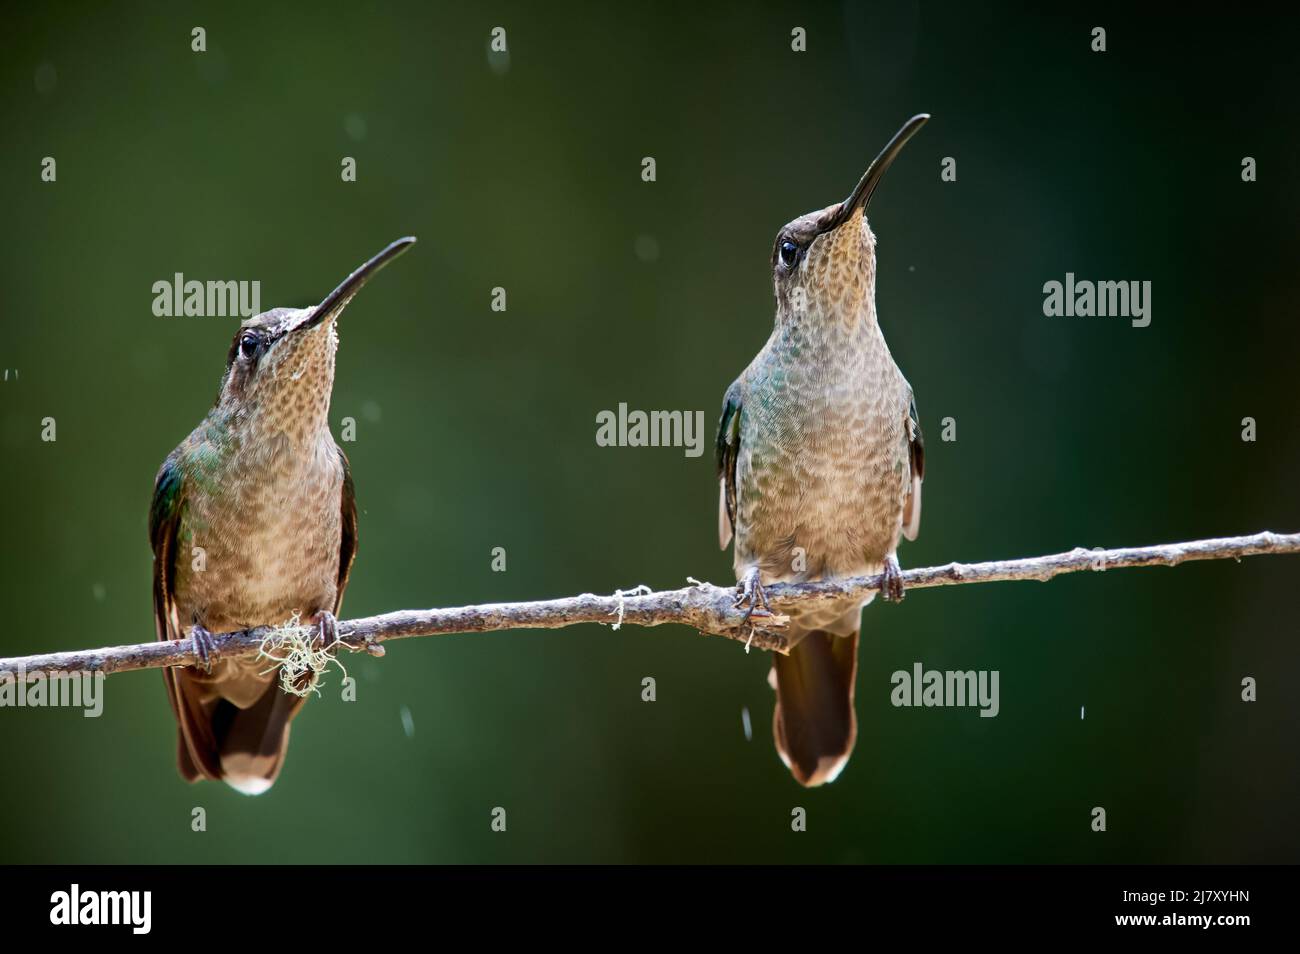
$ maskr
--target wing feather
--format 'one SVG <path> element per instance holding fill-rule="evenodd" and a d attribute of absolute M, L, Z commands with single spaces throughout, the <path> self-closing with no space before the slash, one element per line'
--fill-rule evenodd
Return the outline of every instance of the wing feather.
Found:
<path fill-rule="evenodd" d="M 355 489 L 350 470 L 350 465 L 344 450 L 336 445 L 343 470 L 343 481 L 341 497 L 341 530 L 340 557 L 337 592 L 334 610 L 335 615 L 339 615 L 344 592 L 348 583 L 357 548 L 357 511 L 355 497 Z"/>
<path fill-rule="evenodd" d="M 911 401 L 906 423 L 909 445 L 909 456 L 911 479 L 911 486 L 904 506 L 903 525 L 903 536 L 910 541 L 915 540 L 919 532 L 921 513 L 922 487 L 925 463 L 924 450 L 924 442 L 914 396 Z"/>
<path fill-rule="evenodd" d="M 153 571 L 153 589 L 156 635 L 159 640 L 176 640 L 184 638 L 183 626 L 178 617 L 174 596 L 175 568 L 178 556 L 181 519 L 185 506 L 185 476 L 176 451 L 164 461 L 157 476 L 150 512 L 149 533 L 154 556 Z M 204 777 L 216 780 L 221 777 L 220 760 L 209 714 L 198 694 L 187 682 L 188 672 L 179 666 L 162 670 L 168 696 L 179 727 L 178 762 L 182 776 L 191 781 Z"/>
<path fill-rule="evenodd" d="M 719 484 L 719 501 L 718 532 L 720 549 L 725 549 L 732 538 L 736 519 L 736 464 L 740 447 L 740 425 L 742 410 L 740 381 L 736 380 L 728 389 L 725 395 L 716 443 L 716 456 Z"/>

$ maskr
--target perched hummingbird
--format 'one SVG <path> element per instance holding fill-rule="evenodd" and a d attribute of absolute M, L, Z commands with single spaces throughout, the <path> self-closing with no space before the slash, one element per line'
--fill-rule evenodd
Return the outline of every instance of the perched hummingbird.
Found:
<path fill-rule="evenodd" d="M 884 598 L 902 599 L 902 584 L 896 550 L 901 536 L 914 540 L 919 529 L 924 448 L 911 387 L 893 360 L 878 323 L 875 303 L 876 241 L 865 212 L 880 179 L 906 143 L 930 117 L 920 113 L 902 127 L 873 162 L 845 201 L 792 220 L 777 233 L 771 260 L 776 305 L 775 326 L 766 344 L 726 393 L 716 444 L 720 483 L 719 542 L 724 550 L 733 535 L 738 607 L 747 605 L 746 618 L 768 610 L 763 585 L 777 581 L 802 582 L 884 572 Z M 872 597 L 791 613 L 788 655 L 774 654 L 769 680 L 777 694 L 773 725 L 776 749 L 798 782 L 809 787 L 835 780 L 847 762 L 856 738 L 854 691 L 861 610 Z"/>
<path fill-rule="evenodd" d="M 157 636 L 163 640 L 179 639 L 188 631 L 202 666 L 164 670 L 169 699 L 179 724 L 178 765 L 185 780 L 223 780 L 243 794 L 261 794 L 271 786 L 282 767 L 291 721 L 305 700 L 283 691 L 265 663 L 246 657 L 211 660 L 213 634 L 284 623 L 295 615 L 319 629 L 323 646 L 334 642 L 338 612 L 357 546 L 356 504 L 347 458 L 330 433 L 328 419 L 338 340 L 335 321 L 369 278 L 416 241 L 408 236 L 394 242 L 355 271 L 315 308 L 276 308 L 243 321 L 231 345 L 217 401 L 202 423 L 166 458 L 156 478 L 149 528 L 154 557 L 153 586 Z"/>

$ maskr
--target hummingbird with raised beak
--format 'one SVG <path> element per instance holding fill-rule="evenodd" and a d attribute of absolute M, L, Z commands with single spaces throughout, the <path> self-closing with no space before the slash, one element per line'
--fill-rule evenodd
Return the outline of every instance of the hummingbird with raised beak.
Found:
<path fill-rule="evenodd" d="M 882 593 L 887 600 L 901 600 L 903 588 L 896 552 L 901 537 L 915 540 L 920 524 L 924 447 L 912 389 L 892 357 L 879 325 L 875 302 L 876 240 L 865 215 L 878 183 L 906 143 L 930 117 L 922 113 L 909 119 L 877 156 L 846 200 L 795 219 L 778 232 L 771 257 L 776 319 L 768 341 L 725 394 L 717 441 L 720 545 L 724 550 L 733 536 L 738 607 L 745 606 L 747 623 L 769 611 L 764 586 L 775 582 L 802 582 L 884 573 Z M 800 784 L 813 787 L 835 779 L 847 763 L 857 735 L 854 695 L 861 612 L 873 595 L 789 611 L 788 654 L 775 653 L 769 679 L 777 695 L 772 727 L 777 752 Z"/>
<path fill-rule="evenodd" d="M 271 787 L 283 764 L 291 722 L 305 698 L 285 692 L 264 660 L 214 657 L 214 634 L 280 624 L 294 618 L 318 628 L 322 647 L 335 643 L 339 608 L 357 548 L 357 510 L 347 457 L 333 439 L 328 422 L 338 340 L 336 322 L 352 298 L 376 272 L 411 246 L 415 237 L 398 239 L 359 268 L 314 308 L 275 308 L 243 321 L 230 348 L 216 403 L 199 426 L 164 460 L 156 479 L 148 527 L 153 551 L 153 591 L 157 637 L 162 640 L 191 639 L 199 666 L 164 669 L 167 692 L 178 723 L 178 767 L 185 780 L 222 780 L 244 794 L 258 795 Z"/>

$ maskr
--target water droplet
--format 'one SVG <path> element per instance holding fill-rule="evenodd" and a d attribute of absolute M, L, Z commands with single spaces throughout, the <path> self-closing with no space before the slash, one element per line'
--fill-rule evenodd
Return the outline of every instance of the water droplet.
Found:
<path fill-rule="evenodd" d="M 34 76 L 34 83 L 36 91 L 43 95 L 48 95 L 54 92 L 57 86 L 57 71 L 53 64 L 48 62 L 44 62 L 37 66 Z"/>
<path fill-rule="evenodd" d="M 491 48 L 491 38 L 489 38 L 487 45 L 487 62 L 492 72 L 498 75 L 503 75 L 509 71 L 510 67 L 510 54 L 508 50 L 504 51 L 493 51 Z"/>
<path fill-rule="evenodd" d="M 367 124 L 364 118 L 359 114 L 354 112 L 347 115 L 344 121 L 344 128 L 348 137 L 354 141 L 359 142 L 365 139 L 367 134 Z"/>
<path fill-rule="evenodd" d="M 660 253 L 659 244 L 653 236 L 647 235 L 638 235 L 634 244 L 636 256 L 642 261 L 648 263 L 657 261 Z"/>

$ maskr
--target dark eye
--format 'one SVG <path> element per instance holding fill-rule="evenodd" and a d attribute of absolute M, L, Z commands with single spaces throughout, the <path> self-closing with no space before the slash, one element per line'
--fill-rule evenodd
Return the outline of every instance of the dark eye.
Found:
<path fill-rule="evenodd" d="M 796 266 L 799 256 L 799 247 L 794 243 L 789 241 L 785 241 L 780 244 L 779 253 L 780 261 L 787 270 L 791 270 Z"/>
<path fill-rule="evenodd" d="M 259 337 L 255 334 L 249 333 L 241 336 L 240 340 L 239 349 L 241 358 L 251 361 L 256 356 L 259 346 Z"/>

